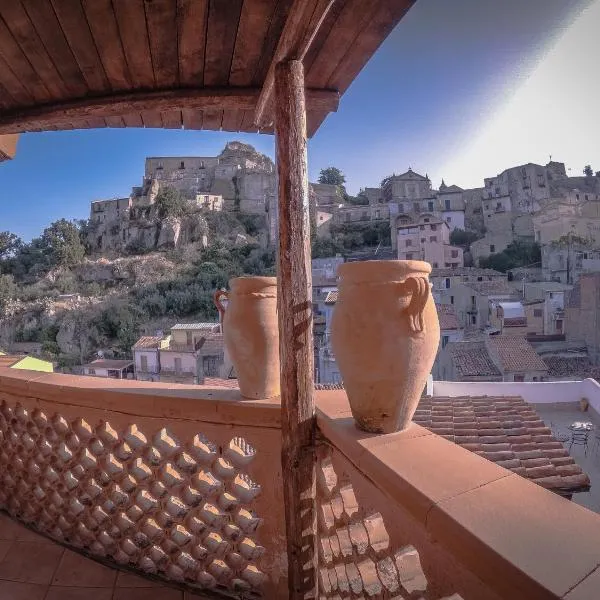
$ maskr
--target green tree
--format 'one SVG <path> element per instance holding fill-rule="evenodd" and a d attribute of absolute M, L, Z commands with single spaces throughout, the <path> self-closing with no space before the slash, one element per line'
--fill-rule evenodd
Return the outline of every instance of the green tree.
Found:
<path fill-rule="evenodd" d="M 169 217 L 180 217 L 189 212 L 189 204 L 179 191 L 171 187 L 166 187 L 159 192 L 156 198 L 155 204 L 159 218 L 163 219 Z"/>
<path fill-rule="evenodd" d="M 593 169 L 592 168 L 589 164 L 584 167 L 583 172 L 586 176 L 590 177 L 594 175 Z"/>
<path fill-rule="evenodd" d="M 46 255 L 50 266 L 54 266 L 71 267 L 81 262 L 85 255 L 85 248 L 81 240 L 79 227 L 75 222 L 66 220 L 64 218 L 54 222 L 47 228 L 43 232 L 41 238 L 41 248 Z"/>
<path fill-rule="evenodd" d="M 453 245 L 460 246 L 466 248 L 470 247 L 471 243 L 472 243 L 481 237 L 481 236 L 474 232 L 457 228 L 452 230 L 450 234 L 450 243 Z"/>
<path fill-rule="evenodd" d="M 0 233 L 0 259 L 4 259 L 14 255 L 22 246 L 23 244 L 22 240 L 15 234 L 8 231 L 4 231 Z"/>
<path fill-rule="evenodd" d="M 14 281 L 13 275 L 8 274 L 0 275 L 0 307 L 4 307 L 6 305 L 7 301 L 16 296 L 17 291 L 17 287 Z"/>
<path fill-rule="evenodd" d="M 541 249 L 539 244 L 534 242 L 514 241 L 504 251 L 479 259 L 479 266 L 483 268 L 489 268 L 504 272 L 514 268 L 533 265 L 537 264 L 541 262 Z"/>
<path fill-rule="evenodd" d="M 346 181 L 345 177 L 342 172 L 337 168 L 332 166 L 321 170 L 319 175 L 318 182 L 324 184 L 336 185 L 343 188 Z"/>

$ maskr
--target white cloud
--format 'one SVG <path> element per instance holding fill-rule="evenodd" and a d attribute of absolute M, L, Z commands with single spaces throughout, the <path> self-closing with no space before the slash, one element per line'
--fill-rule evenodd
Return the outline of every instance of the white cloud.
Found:
<path fill-rule="evenodd" d="M 492 176 L 511 166 L 529 162 L 546 163 L 551 153 L 553 160 L 565 162 L 572 168 L 571 175 L 580 175 L 585 164 L 591 163 L 594 170 L 600 170 L 600 119 L 598 113 L 600 102 L 600 79 L 597 75 L 600 52 L 600 36 L 597 29 L 600 24 L 600 0 L 595 0 L 570 26 L 541 61 L 529 78 L 490 119 L 463 152 L 447 162 L 440 171 L 446 179 L 467 188 L 483 186 L 483 177 Z"/>

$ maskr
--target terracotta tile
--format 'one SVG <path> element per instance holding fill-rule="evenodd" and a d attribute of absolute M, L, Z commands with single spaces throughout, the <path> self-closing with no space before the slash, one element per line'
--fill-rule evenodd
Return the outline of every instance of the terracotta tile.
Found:
<path fill-rule="evenodd" d="M 43 600 L 46 593 L 47 586 L 43 585 L 38 585 L 27 583 L 23 583 L 4 581 L 0 581 L 0 600 Z"/>
<path fill-rule="evenodd" d="M 155 589 L 141 588 L 116 588 L 112 600 L 183 600 L 183 593 L 181 590 L 165 587 Z"/>
<path fill-rule="evenodd" d="M 600 587 L 600 568 L 595 570 L 565 596 L 565 600 L 589 600 L 593 598 L 597 598 Z"/>
<path fill-rule="evenodd" d="M 118 572 L 77 553 L 67 550 L 64 554 L 52 581 L 52 585 L 65 586 L 83 586 L 88 587 L 113 588 Z"/>
<path fill-rule="evenodd" d="M 52 586 L 43 600 L 112 600 L 113 591 L 112 588 L 84 588 L 56 586 Z"/>
<path fill-rule="evenodd" d="M 49 584 L 64 552 L 63 548 L 54 544 L 27 542 L 19 542 L 15 541 L 4 560 L 0 565 L 0 579 L 40 584 Z"/>
<path fill-rule="evenodd" d="M 512 475 L 440 503 L 432 509 L 427 520 L 427 528 L 434 539 L 439 542 L 471 571 L 495 589 L 500 596 L 510 598 L 534 598 L 561 597 L 600 564 L 600 520 L 595 513 L 564 499 L 517 475 Z"/>
<path fill-rule="evenodd" d="M 161 583 L 127 572 L 122 571 L 117 574 L 116 587 L 144 588 L 165 587 Z"/>
<path fill-rule="evenodd" d="M 4 513 L 0 513 L 0 540 L 15 540 L 20 532 L 21 526 L 16 522 Z"/>
<path fill-rule="evenodd" d="M 510 472 L 442 438 L 433 435 L 404 440 L 393 444 L 377 446 L 362 454 L 357 466 L 390 495 L 395 498 L 421 522 L 425 523 L 427 513 L 436 502 L 451 498 L 495 480 L 512 476 Z"/>

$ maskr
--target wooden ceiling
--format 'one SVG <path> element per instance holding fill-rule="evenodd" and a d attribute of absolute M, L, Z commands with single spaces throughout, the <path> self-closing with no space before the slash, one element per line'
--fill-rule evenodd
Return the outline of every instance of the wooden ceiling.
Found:
<path fill-rule="evenodd" d="M 305 64 L 309 136 L 315 132 L 329 112 L 337 108 L 338 99 L 415 0 L 0 0 L 0 135 L 30 131 L 108 127 L 155 127 L 257 132 L 272 132 L 272 73 L 274 61 L 284 58 L 301 58 Z"/>

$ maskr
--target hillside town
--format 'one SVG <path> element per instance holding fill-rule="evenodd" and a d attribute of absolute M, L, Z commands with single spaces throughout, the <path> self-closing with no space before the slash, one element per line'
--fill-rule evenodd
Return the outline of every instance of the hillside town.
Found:
<path fill-rule="evenodd" d="M 600 596 L 600 196 L 597 113 L 600 89 L 590 67 L 600 51 L 600 0 L 475 1 L 389 0 L 17 0 L 0 5 L 0 600 L 597 600 Z"/>
<path fill-rule="evenodd" d="M 600 176 L 587 167 L 584 176 L 568 177 L 565 165 L 552 160 L 545 165 L 528 164 L 508 168 L 497 176 L 486 178 L 481 188 L 467 189 L 443 181 L 435 190 L 429 177 L 411 169 L 384 178 L 380 187 L 364 187 L 355 198 L 346 193 L 343 174 L 333 167 L 323 170 L 319 181 L 310 184 L 311 219 L 314 230 L 312 269 L 315 354 L 315 382 L 324 386 L 343 383 L 330 342 L 331 322 L 338 294 L 337 269 L 342 263 L 377 259 L 424 260 L 432 265 L 430 280 L 441 327 L 441 340 L 431 376 L 438 381 L 556 381 L 600 376 L 600 337 L 592 323 L 600 323 Z M 205 249 L 211 243 L 206 218 L 215 213 L 251 214 L 263 221 L 254 241 L 239 233 L 229 242 L 238 245 L 252 241 L 267 249 L 276 242 L 275 173 L 273 162 L 247 144 L 229 142 L 218 157 L 147 157 L 141 186 L 134 186 L 127 197 L 92 201 L 86 239 L 95 256 L 122 254 L 127 248 L 144 253 L 195 244 Z M 224 346 L 221 323 L 214 321 L 167 323 L 165 333 L 142 325 L 143 334 L 123 356 L 106 356 L 106 350 L 89 348 L 89 361 L 69 370 L 91 376 L 201 384 L 235 379 L 235 373 Z M 160 218 L 160 194 L 175 191 L 193 210 L 182 217 Z M 42 343 L 10 342 L 6 347 L 16 356 L 43 355 Z"/>

